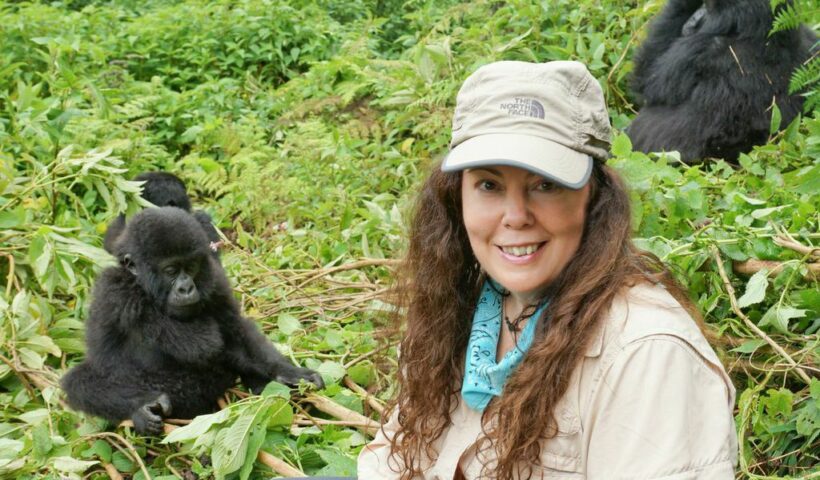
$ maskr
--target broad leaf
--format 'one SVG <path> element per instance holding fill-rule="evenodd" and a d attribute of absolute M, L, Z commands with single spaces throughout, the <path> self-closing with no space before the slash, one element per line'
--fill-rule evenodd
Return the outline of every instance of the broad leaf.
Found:
<path fill-rule="evenodd" d="M 754 274 L 747 283 L 745 292 L 738 300 L 738 306 L 742 308 L 762 302 L 765 298 L 766 291 L 769 284 L 768 279 L 768 269 L 762 269 Z"/>

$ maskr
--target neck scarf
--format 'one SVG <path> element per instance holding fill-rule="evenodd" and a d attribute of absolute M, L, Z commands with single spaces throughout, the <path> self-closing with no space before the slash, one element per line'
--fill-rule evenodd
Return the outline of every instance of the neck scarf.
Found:
<path fill-rule="evenodd" d="M 493 396 L 500 396 L 507 379 L 521 361 L 532 343 L 536 325 L 540 316 L 548 302 L 541 303 L 518 337 L 516 346 L 506 353 L 499 363 L 496 363 L 497 347 L 501 329 L 503 325 L 502 312 L 503 297 L 488 279 L 484 284 L 476 308 L 467 349 L 465 372 L 461 393 L 464 400 L 469 407 L 478 411 L 483 411 L 489 403 Z"/>

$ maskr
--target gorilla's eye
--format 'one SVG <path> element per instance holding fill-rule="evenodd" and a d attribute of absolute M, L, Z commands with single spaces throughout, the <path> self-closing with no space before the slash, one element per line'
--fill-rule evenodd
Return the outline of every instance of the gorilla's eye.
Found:
<path fill-rule="evenodd" d="M 177 274 L 178 273 L 178 269 L 174 266 L 168 266 L 163 269 L 163 271 L 166 275 L 173 276 Z"/>

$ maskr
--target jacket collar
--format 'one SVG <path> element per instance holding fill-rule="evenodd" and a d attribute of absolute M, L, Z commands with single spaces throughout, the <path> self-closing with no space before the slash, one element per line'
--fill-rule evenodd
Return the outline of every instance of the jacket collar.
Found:
<path fill-rule="evenodd" d="M 595 357 L 600 356 L 603 348 L 604 334 L 605 329 L 604 327 L 605 321 L 600 323 L 584 354 L 586 358 L 587 357 Z"/>

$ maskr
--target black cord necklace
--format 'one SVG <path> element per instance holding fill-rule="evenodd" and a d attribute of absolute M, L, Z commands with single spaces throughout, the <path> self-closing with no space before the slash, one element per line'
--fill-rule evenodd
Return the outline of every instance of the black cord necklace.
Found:
<path fill-rule="evenodd" d="M 504 320 L 506 326 L 509 332 L 515 335 L 521 330 L 520 324 L 525 317 L 524 312 L 512 321 L 511 321 L 506 313 L 506 303 L 507 295 L 502 298 L 502 316 Z"/>
<path fill-rule="evenodd" d="M 526 306 L 514 320 L 510 320 L 506 312 L 506 299 L 508 298 L 509 294 L 502 297 L 502 317 L 507 328 L 514 336 L 522 330 L 521 323 L 525 320 L 533 316 L 538 309 L 544 302 L 544 300 L 536 304 Z"/>

